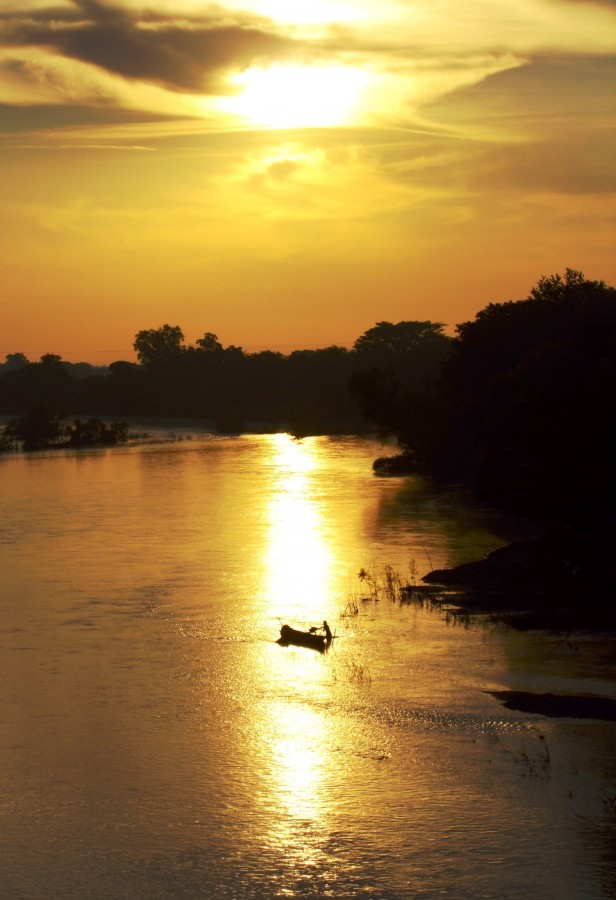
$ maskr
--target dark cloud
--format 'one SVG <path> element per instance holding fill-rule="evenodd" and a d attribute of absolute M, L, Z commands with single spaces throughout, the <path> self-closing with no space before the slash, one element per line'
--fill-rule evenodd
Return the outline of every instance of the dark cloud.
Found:
<path fill-rule="evenodd" d="M 159 15 L 151 13 L 142 15 L 94 0 L 78 0 L 73 11 L 55 10 L 31 15 L 22 12 L 0 17 L 0 43 L 16 46 L 35 46 L 48 49 L 70 58 L 94 65 L 106 71 L 126 78 L 153 82 L 177 91 L 198 92 L 220 90 L 220 76 L 233 70 L 241 70 L 251 65 L 281 59 L 291 54 L 296 46 L 287 38 L 249 20 L 230 22 L 228 17 L 211 13 L 209 18 L 191 19 Z"/>

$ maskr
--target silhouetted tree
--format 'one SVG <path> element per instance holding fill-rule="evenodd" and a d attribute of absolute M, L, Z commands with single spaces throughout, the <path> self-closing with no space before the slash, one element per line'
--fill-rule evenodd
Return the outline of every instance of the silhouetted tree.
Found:
<path fill-rule="evenodd" d="M 176 360 L 184 347 L 184 336 L 180 327 L 166 324 L 159 328 L 142 330 L 137 333 L 133 346 L 136 351 L 139 362 L 146 366 L 164 364 Z"/>
<path fill-rule="evenodd" d="M 23 353 L 18 352 L 16 353 L 11 353 L 6 355 L 6 360 L 3 367 L 6 372 L 20 370 L 30 362 Z"/>
<path fill-rule="evenodd" d="M 219 341 L 217 335 L 211 332 L 206 332 L 203 337 L 199 339 L 195 342 L 198 349 L 207 353 L 218 353 L 223 351 L 223 346 Z"/>
<path fill-rule="evenodd" d="M 613 400 L 616 386 L 616 291 L 602 282 L 586 280 L 581 272 L 568 269 L 564 277 L 558 275 L 542 278 L 526 300 L 489 305 L 471 321 L 458 326 L 439 390 L 441 425 L 439 440 L 431 447 L 432 471 L 441 477 L 466 483 L 480 496 L 496 505 L 544 516 L 579 517 L 601 510 L 613 516 L 615 496 L 616 431 Z"/>
<path fill-rule="evenodd" d="M 353 368 L 353 355 L 344 347 L 332 346 L 324 349 L 295 351 L 286 359 L 286 424 L 295 435 L 302 436 L 332 433 L 350 433 L 362 429 L 361 419 L 350 399 L 348 384 Z"/>
<path fill-rule="evenodd" d="M 366 331 L 354 344 L 354 350 L 360 366 L 364 371 L 372 369 L 391 372 L 404 385 L 414 391 L 431 391 L 439 369 L 448 352 L 450 340 L 444 333 L 444 324 L 427 321 L 402 321 L 395 324 L 384 321 Z"/>
<path fill-rule="evenodd" d="M 28 363 L 4 372 L 0 378 L 0 407 L 4 412 L 15 413 L 24 412 L 37 404 L 59 413 L 67 408 L 71 378 L 65 368 L 60 356 L 53 354 L 45 354 L 38 363 Z"/>
<path fill-rule="evenodd" d="M 131 414 L 143 414 L 151 410 L 147 380 L 144 370 L 137 364 L 125 361 L 115 361 L 109 365 L 109 376 L 104 381 L 103 407 L 94 410 L 124 415 Z"/>
<path fill-rule="evenodd" d="M 246 356 L 245 376 L 243 381 L 242 400 L 246 421 L 258 427 L 275 429 L 287 424 L 290 404 L 290 392 L 287 375 L 288 358 L 281 353 L 266 350 Z"/>
<path fill-rule="evenodd" d="M 403 451 L 416 465 L 421 464 L 428 445 L 427 430 L 433 425 L 435 385 L 442 365 L 449 351 L 450 339 L 444 333 L 442 323 L 415 321 L 404 321 L 396 324 L 381 322 L 367 331 L 355 342 L 354 349 L 356 371 L 350 378 L 349 386 L 358 403 L 364 417 L 375 422 L 382 436 L 395 435 Z"/>
<path fill-rule="evenodd" d="M 77 420 L 67 429 L 68 435 L 67 443 L 73 447 L 97 447 L 114 446 L 128 439 L 128 425 L 124 423 L 112 423 L 108 426 L 98 418 L 92 418 L 84 422 Z"/>
<path fill-rule="evenodd" d="M 146 412 L 153 414 L 176 415 L 184 413 L 185 399 L 188 391 L 186 358 L 187 354 L 183 333 L 180 327 L 166 324 L 157 329 L 151 329 L 138 332 L 133 345 L 143 369 L 146 380 L 148 400 Z"/>
<path fill-rule="evenodd" d="M 45 408 L 42 404 L 36 404 L 24 415 L 20 418 L 12 421 L 7 425 L 5 431 L 8 436 L 24 443 L 22 448 L 27 451 L 44 449 L 57 443 L 65 435 L 65 429 L 61 417 Z"/>

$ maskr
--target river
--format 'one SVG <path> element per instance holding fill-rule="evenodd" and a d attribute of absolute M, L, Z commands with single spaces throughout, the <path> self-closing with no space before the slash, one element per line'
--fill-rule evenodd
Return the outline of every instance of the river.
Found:
<path fill-rule="evenodd" d="M 412 580 L 435 568 L 475 558 L 506 542 L 515 525 L 414 480 L 373 477 L 369 464 L 383 449 L 376 442 L 351 438 L 310 438 L 298 442 L 283 435 L 209 436 L 107 450 L 23 454 L 0 458 L 0 569 L 2 576 L 0 731 L 0 890 L 5 898 L 333 898 L 613 898 L 616 881 L 616 723 L 543 717 L 505 710 L 489 692 L 510 689 L 616 695 L 608 644 L 593 637 L 518 633 L 480 623 L 462 625 L 442 611 L 373 598 L 362 567 L 381 585 L 386 565 Z M 326 618 L 337 636 L 326 654 L 276 644 L 281 621 L 303 628 Z"/>

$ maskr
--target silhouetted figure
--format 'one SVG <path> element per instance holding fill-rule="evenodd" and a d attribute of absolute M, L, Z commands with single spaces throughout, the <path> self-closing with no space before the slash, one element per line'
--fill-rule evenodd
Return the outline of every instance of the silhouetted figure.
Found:
<path fill-rule="evenodd" d="M 322 628 L 324 632 L 326 639 L 328 643 L 332 641 L 333 637 L 332 633 L 326 620 L 324 620 L 323 623 Z"/>

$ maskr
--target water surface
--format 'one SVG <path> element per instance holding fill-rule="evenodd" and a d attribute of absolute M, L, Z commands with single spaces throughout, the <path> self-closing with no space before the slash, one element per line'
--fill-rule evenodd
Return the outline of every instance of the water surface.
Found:
<path fill-rule="evenodd" d="M 484 554 L 504 541 L 513 523 L 461 505 L 455 496 L 435 493 L 413 479 L 377 479 L 369 464 L 383 449 L 369 440 L 317 438 L 296 442 L 284 434 L 225 439 L 211 438 L 105 451 L 35 454 L 0 459 L 0 556 L 2 583 L 0 734 L 0 875 L 8 898 L 312 897 L 600 898 L 613 896 L 616 777 L 613 723 L 548 719 L 504 710 L 488 692 L 505 689 L 616 694 L 609 655 L 590 638 L 571 640 L 456 625 L 437 612 L 370 600 L 357 575 L 362 566 L 377 574 L 390 564 L 407 577 Z M 275 644 L 281 620 L 301 628 L 327 618 L 338 637 L 326 655 Z"/>

